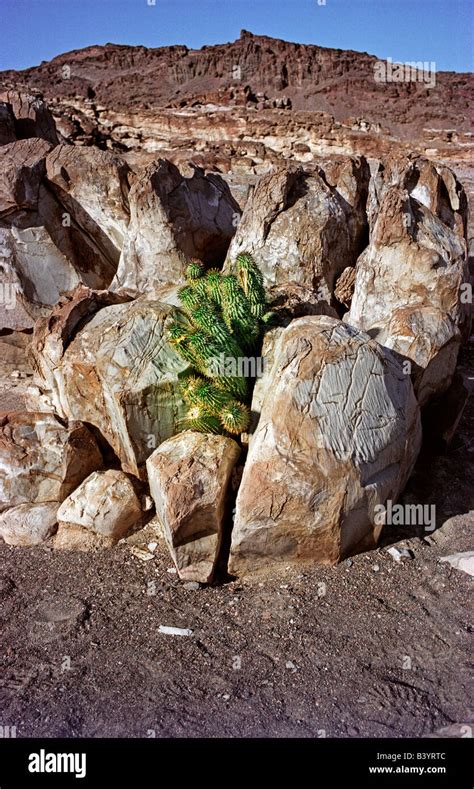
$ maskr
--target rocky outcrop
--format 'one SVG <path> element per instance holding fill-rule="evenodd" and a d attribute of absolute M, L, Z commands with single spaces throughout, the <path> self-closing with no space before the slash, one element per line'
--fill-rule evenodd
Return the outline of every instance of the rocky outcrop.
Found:
<path fill-rule="evenodd" d="M 75 541 L 82 529 L 84 533 L 84 545 L 89 548 L 90 540 L 90 532 L 106 539 L 110 544 L 114 544 L 134 526 L 140 524 L 142 513 L 140 502 L 132 482 L 127 475 L 118 470 L 95 471 L 72 493 L 62 502 L 57 514 L 59 525 L 57 545 L 63 548 L 67 546 L 67 530 L 73 531 Z"/>
<path fill-rule="evenodd" d="M 71 422 L 67 427 L 53 414 L 24 412 L 0 416 L 0 512 L 21 504 L 36 504 L 63 501 L 92 471 L 102 467 L 102 456 L 93 436 L 87 427 L 77 422 Z"/>
<path fill-rule="evenodd" d="M 73 299 L 57 310 L 53 318 L 40 324 L 34 336 L 31 348 L 37 372 L 36 383 L 60 417 L 83 421 L 96 427 L 120 460 L 124 471 L 137 475 L 146 459 L 157 446 L 176 432 L 184 413 L 183 403 L 178 392 L 178 375 L 187 367 L 167 341 L 165 327 L 172 319 L 174 308 L 159 301 L 140 300 L 103 306 L 90 317 L 87 312 L 110 299 L 120 301 L 120 297 L 113 294 L 95 294 L 77 302 Z"/>
<path fill-rule="evenodd" d="M 112 288 L 136 295 L 164 284 L 184 282 L 187 258 L 197 258 L 213 265 L 222 262 L 240 216 L 240 210 L 224 181 L 218 175 L 206 175 L 198 167 L 191 178 L 183 178 L 177 168 L 167 160 L 158 160 L 147 167 L 134 184 L 129 195 L 131 218 L 118 269 Z"/>
<path fill-rule="evenodd" d="M 232 470 L 240 455 L 240 448 L 232 439 L 217 435 L 209 435 L 187 431 L 163 443 L 147 460 L 147 469 L 151 493 L 155 502 L 158 519 L 162 525 L 166 541 L 181 578 L 205 583 L 212 581 L 223 535 L 223 525 L 227 492 Z"/>
<path fill-rule="evenodd" d="M 445 204 L 437 205 L 439 216 L 423 203 L 395 185 L 385 191 L 368 247 L 357 261 L 355 288 L 350 311 L 345 317 L 347 322 L 368 332 L 382 344 L 396 351 L 410 362 L 420 403 L 425 404 L 430 397 L 445 390 L 452 379 L 462 338 L 467 334 L 470 322 L 471 304 L 462 295 L 469 278 L 462 211 L 449 210 Z M 417 194 L 433 205 L 434 196 L 420 187 Z"/>
<path fill-rule="evenodd" d="M 437 127 L 448 129 L 470 128 L 467 109 L 473 98 L 473 75 L 437 71 L 435 86 L 423 80 L 382 84 L 374 78 L 377 58 L 369 54 L 295 43 L 243 31 L 235 42 L 193 49 L 181 45 L 157 48 L 135 47 L 112 44 L 93 46 L 63 54 L 34 68 L 0 73 L 0 82 L 26 85 L 31 92 L 41 91 L 49 101 L 53 98 L 66 102 L 77 96 L 87 97 L 90 113 L 101 116 L 105 109 L 128 111 L 147 106 L 154 112 L 165 105 L 187 108 L 198 100 L 202 105 L 224 103 L 228 106 L 244 102 L 251 107 L 262 106 L 265 100 L 297 110 L 332 112 L 339 121 L 352 117 L 354 126 L 359 129 L 362 121 L 389 124 L 392 133 L 401 130 L 408 137 L 435 118 Z M 219 93 L 225 97 L 219 102 Z"/>
<path fill-rule="evenodd" d="M 312 316 L 295 320 L 278 338 L 274 363 L 266 379 L 259 423 L 252 438 L 237 500 L 229 570 L 238 574 L 274 565 L 310 562 L 333 563 L 353 552 L 375 546 L 381 527 L 375 507 L 397 498 L 406 482 L 416 459 L 421 443 L 420 414 L 409 376 L 405 375 L 393 354 L 382 348 L 365 334 L 332 318 Z"/>
<path fill-rule="evenodd" d="M 247 204 L 227 257 L 227 269 L 232 270 L 232 263 L 239 253 L 246 251 L 252 254 L 263 275 L 271 298 L 272 289 L 290 291 L 293 285 L 305 290 L 307 307 L 320 301 L 332 302 L 335 280 L 345 267 L 354 264 L 366 240 L 367 224 L 365 209 L 369 178 L 369 167 L 364 159 L 355 160 L 349 159 L 327 167 L 328 174 L 321 168 L 306 170 L 292 166 L 283 167 L 261 178 Z"/>

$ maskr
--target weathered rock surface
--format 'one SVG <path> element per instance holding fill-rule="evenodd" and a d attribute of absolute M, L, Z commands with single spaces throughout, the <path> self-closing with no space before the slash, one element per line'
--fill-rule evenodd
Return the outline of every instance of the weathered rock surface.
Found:
<path fill-rule="evenodd" d="M 124 471 L 139 475 L 140 467 L 155 448 L 179 429 L 179 422 L 184 414 L 184 407 L 178 391 L 178 374 L 187 368 L 165 337 L 165 327 L 172 318 L 175 308 L 158 301 L 140 300 L 100 307 L 101 302 L 122 299 L 116 294 L 99 294 L 95 296 L 86 294 L 77 304 L 74 299 L 55 311 L 49 321 L 42 321 L 33 338 L 32 349 L 37 371 L 36 383 L 61 417 L 83 421 L 96 427 L 120 459 Z M 99 310 L 90 318 L 87 310 L 95 310 Z"/>
<path fill-rule="evenodd" d="M 187 580 L 207 583 L 212 580 L 223 534 L 223 522 L 227 491 L 232 470 L 240 455 L 240 449 L 234 440 L 222 436 L 204 434 L 186 431 L 163 443 L 147 460 L 147 469 L 151 493 L 155 502 L 157 515 L 162 525 L 166 541 L 181 578 Z"/>
<path fill-rule="evenodd" d="M 16 140 L 15 127 L 15 120 L 11 105 L 5 101 L 0 101 L 0 146 L 10 143 Z"/>
<path fill-rule="evenodd" d="M 92 238 L 102 253 L 104 259 L 110 263 L 109 284 L 115 274 L 129 221 L 128 195 L 130 188 L 129 180 L 131 172 L 125 161 L 115 154 L 92 147 L 82 148 L 69 145 L 59 145 L 52 150 L 46 161 L 46 169 L 48 182 L 60 202 L 86 234 Z"/>
<path fill-rule="evenodd" d="M 13 118 L 15 136 L 17 140 L 34 137 L 43 139 L 56 146 L 59 141 L 53 116 L 46 103 L 39 97 L 30 95 L 14 90 L 8 90 L 0 94 L 0 102 L 6 103 Z"/>
<path fill-rule="evenodd" d="M 0 147 L 0 216 L 3 220 L 10 213 L 20 210 L 37 210 L 40 185 L 45 173 L 45 164 L 46 156 L 51 149 L 51 144 L 37 137 L 29 140 L 16 141 Z"/>
<path fill-rule="evenodd" d="M 380 84 L 374 78 L 375 56 L 364 53 L 289 42 L 267 36 L 258 36 L 244 30 L 236 41 L 221 45 L 207 46 L 198 50 L 179 45 L 156 48 L 136 47 L 113 44 L 96 45 L 60 55 L 50 61 L 21 72 L 9 71 L 0 73 L 0 82 L 20 81 L 32 91 L 42 91 L 47 98 L 61 98 L 66 104 L 78 96 L 88 97 L 91 92 L 94 100 L 85 97 L 92 120 L 104 121 L 104 108 L 127 112 L 147 105 L 155 115 L 158 108 L 174 105 L 182 110 L 200 101 L 201 105 L 223 103 L 227 106 L 245 102 L 248 106 L 260 108 L 269 99 L 271 106 L 287 106 L 299 110 L 319 110 L 334 113 L 340 121 L 352 115 L 354 123 L 359 119 L 390 124 L 391 130 L 407 136 L 435 119 L 438 127 L 449 129 L 463 128 L 470 129 L 468 107 L 473 95 L 473 75 L 462 73 L 436 72 L 436 85 L 427 89 L 427 82 L 417 81 Z M 58 78 L 64 68 L 69 69 L 69 79 Z"/>
<path fill-rule="evenodd" d="M 131 218 L 113 288 L 122 289 L 135 295 L 164 284 L 183 282 L 188 257 L 198 258 L 210 264 L 217 264 L 223 260 L 240 215 L 240 210 L 224 180 L 215 174 L 205 175 L 201 169 L 195 168 L 192 178 L 183 178 L 175 165 L 168 161 L 160 159 L 149 165 L 135 182 L 129 194 Z"/>
<path fill-rule="evenodd" d="M 458 230 L 462 236 L 466 232 L 468 208 L 465 190 L 451 169 L 424 157 L 411 154 L 402 154 L 398 152 L 377 163 L 370 181 L 367 211 L 371 229 L 373 229 L 383 200 L 388 190 L 395 186 L 406 191 L 416 200 L 427 208 L 447 225 Z"/>
<path fill-rule="evenodd" d="M 382 344 L 393 349 L 413 363 L 414 382 L 421 404 L 425 404 L 432 395 L 439 394 L 448 387 L 453 376 L 460 344 L 470 325 L 471 303 L 462 298 L 463 288 L 469 280 L 466 244 L 464 236 L 464 221 L 460 213 L 453 211 L 442 219 L 404 190 L 394 186 L 386 189 L 373 230 L 369 247 L 362 254 L 357 262 L 355 287 L 350 312 L 344 317 L 347 322 L 368 332 Z M 423 193 L 428 203 L 428 193 Z"/>
<path fill-rule="evenodd" d="M 248 201 L 228 253 L 226 266 L 230 269 L 238 253 L 246 251 L 252 254 L 264 277 L 266 288 L 291 288 L 294 283 L 307 292 L 307 305 L 321 301 L 332 302 L 335 280 L 346 266 L 354 265 L 365 243 L 367 232 L 365 209 L 370 172 L 366 161 L 362 158 L 342 161 L 327 166 L 327 175 L 321 167 L 305 171 L 300 167 L 286 166 L 262 177 Z"/>
<path fill-rule="evenodd" d="M 22 504 L 12 507 L 0 514 L 0 535 L 7 544 L 18 546 L 32 546 L 40 544 L 48 539 L 56 531 L 57 519 L 58 501 L 38 504 Z"/>
<path fill-rule="evenodd" d="M 0 147 L 0 284 L 3 292 L 0 301 L 0 328 L 19 330 L 32 328 L 35 320 L 48 312 L 48 306 L 56 305 L 62 294 L 83 282 L 87 285 L 100 288 L 110 284 L 117 266 L 118 254 L 109 256 L 94 238 L 91 222 L 85 221 L 86 213 L 76 199 L 74 210 L 82 223 L 82 228 L 73 213 L 68 213 L 48 187 L 45 179 L 47 155 L 52 146 L 43 140 L 33 138 L 18 141 Z M 74 208 L 68 202 L 68 211 Z"/>
<path fill-rule="evenodd" d="M 375 506 L 397 498 L 404 486 L 415 462 L 421 443 L 420 414 L 409 375 L 405 375 L 394 356 L 363 333 L 332 318 L 312 316 L 295 320 L 278 338 L 274 364 L 267 378 L 260 420 L 252 438 L 237 500 L 229 569 L 237 574 L 281 563 L 316 562 L 333 564 L 350 553 L 374 547 L 381 527 L 377 522 Z"/>
<path fill-rule="evenodd" d="M 94 437 L 85 425 L 72 422 L 66 427 L 53 414 L 24 412 L 0 415 L 0 511 L 22 504 L 42 503 L 55 501 L 61 503 L 92 471 L 102 467 L 102 457 Z"/>
<path fill-rule="evenodd" d="M 346 267 L 338 278 L 335 286 L 334 295 L 339 302 L 346 307 L 349 308 L 351 303 L 355 285 L 355 280 L 356 272 L 355 267 Z"/>
<path fill-rule="evenodd" d="M 58 510 L 57 517 L 62 530 L 70 525 L 74 527 L 81 527 L 116 542 L 130 530 L 143 517 L 139 499 L 132 483 L 128 476 L 119 470 L 95 471 L 82 482 L 80 486 L 64 500 Z"/>

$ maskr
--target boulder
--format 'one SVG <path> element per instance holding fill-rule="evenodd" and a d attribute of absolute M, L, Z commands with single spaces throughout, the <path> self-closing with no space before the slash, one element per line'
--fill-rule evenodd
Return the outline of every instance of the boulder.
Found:
<path fill-rule="evenodd" d="M 131 218 L 118 269 L 112 288 L 137 295 L 164 284 L 184 282 L 187 258 L 198 258 L 211 265 L 217 265 L 223 261 L 237 222 L 240 217 L 240 210 L 224 180 L 215 174 L 205 175 L 203 171 L 196 167 L 192 178 L 183 178 L 176 166 L 161 158 L 145 168 L 132 186 L 129 196 Z"/>
<path fill-rule="evenodd" d="M 462 288 L 469 280 L 469 276 L 463 220 L 454 218 L 449 225 L 406 191 L 394 186 L 386 189 L 372 233 L 369 247 L 364 251 L 357 262 L 355 286 L 350 311 L 344 318 L 350 324 L 366 331 L 384 345 L 395 350 L 412 364 L 416 390 L 422 405 L 432 396 L 440 394 L 449 386 L 455 369 L 459 348 L 463 338 L 469 331 L 471 304 L 462 297 Z"/>
<path fill-rule="evenodd" d="M 136 524 L 140 522 L 142 515 L 140 501 L 130 478 L 120 470 L 107 470 L 94 472 L 82 482 L 80 486 L 64 500 L 58 510 L 57 517 L 62 532 L 70 526 L 79 527 L 116 542 L 122 537 Z M 62 535 L 59 541 L 64 546 Z"/>
<path fill-rule="evenodd" d="M 426 207 L 442 221 L 450 227 L 456 228 L 462 235 L 466 235 L 468 207 L 465 190 L 453 171 L 447 167 L 419 155 L 395 153 L 382 162 L 376 162 L 369 186 L 367 211 L 370 229 L 373 230 L 382 203 L 388 190 L 394 186 L 407 191 L 410 196 Z"/>
<path fill-rule="evenodd" d="M 0 101 L 9 105 L 14 121 L 15 136 L 17 140 L 35 137 L 43 139 L 54 145 L 58 145 L 58 138 L 54 118 L 46 104 L 41 97 L 29 95 L 15 90 L 8 90 L 0 94 Z"/>
<path fill-rule="evenodd" d="M 24 210 L 36 211 L 38 203 L 40 185 L 45 173 L 46 157 L 52 146 L 47 142 L 38 138 L 16 141 L 0 147 L 0 218 L 4 219 L 13 212 Z"/>
<path fill-rule="evenodd" d="M 115 154 L 92 147 L 80 147 L 68 145 L 58 145 L 51 152 L 46 161 L 46 169 L 48 184 L 65 210 L 71 214 L 84 233 L 93 239 L 105 259 L 110 262 L 110 282 L 115 274 L 129 221 L 128 193 L 130 189 L 129 180 L 131 172 L 125 161 Z"/>
<path fill-rule="evenodd" d="M 176 433 L 185 410 L 179 391 L 178 376 L 187 366 L 167 341 L 166 327 L 174 318 L 176 309 L 162 302 L 143 299 L 101 307 L 90 318 L 86 313 L 110 298 L 121 302 L 122 296 L 104 293 L 70 301 L 56 311 L 49 321 L 42 321 L 34 335 L 31 348 L 37 373 L 35 381 L 42 394 L 49 398 L 55 411 L 63 418 L 80 420 L 96 427 L 120 460 L 124 471 L 138 476 L 146 459 L 160 443 Z"/>
<path fill-rule="evenodd" d="M 17 546 L 33 546 L 41 544 L 54 534 L 57 526 L 57 519 L 58 501 L 35 504 L 21 504 L 7 510 L 0 514 L 0 535 L 7 544 Z"/>
<path fill-rule="evenodd" d="M 102 467 L 102 457 L 94 437 L 84 424 L 73 422 L 66 426 L 52 413 L 16 412 L 0 415 L 0 511 L 22 504 L 36 504 L 55 501 L 61 503 L 92 471 Z"/>
<path fill-rule="evenodd" d="M 48 307 L 55 305 L 63 293 L 74 288 L 81 282 L 96 288 L 107 286 L 114 275 L 117 263 L 109 259 L 97 245 L 87 227 L 84 231 L 45 185 L 46 157 L 51 146 L 43 140 L 33 138 L 18 141 L 0 147 L 0 291 L 0 328 L 18 330 L 31 329 L 36 320 L 48 312 Z"/>
<path fill-rule="evenodd" d="M 185 431 L 165 442 L 146 460 L 150 490 L 155 503 L 158 518 L 162 526 L 167 544 L 180 576 L 183 580 L 209 583 L 213 577 L 223 535 L 223 524 L 227 492 L 232 470 L 240 455 L 240 448 L 233 439 L 222 436 Z"/>
<path fill-rule="evenodd" d="M 291 291 L 296 285 L 306 292 L 307 311 L 318 301 L 332 302 L 335 280 L 345 267 L 354 265 L 367 239 L 367 222 L 365 210 L 370 170 L 365 159 L 361 157 L 356 159 L 348 159 L 310 170 L 294 165 L 281 166 L 261 178 L 246 205 L 226 259 L 226 270 L 232 271 L 234 261 L 238 254 L 246 251 L 252 254 L 264 277 L 265 286 L 270 293 L 281 288 Z"/>
<path fill-rule="evenodd" d="M 420 413 L 409 375 L 404 374 L 393 353 L 381 347 L 366 334 L 330 317 L 310 316 L 295 320 L 275 338 L 273 348 L 274 364 L 259 388 L 258 398 L 265 390 L 258 425 L 252 437 L 237 500 L 230 558 L 230 572 L 238 574 L 274 565 L 313 562 L 332 564 L 352 553 L 374 547 L 380 533 L 376 507 L 399 496 L 413 468 L 421 443 Z"/>

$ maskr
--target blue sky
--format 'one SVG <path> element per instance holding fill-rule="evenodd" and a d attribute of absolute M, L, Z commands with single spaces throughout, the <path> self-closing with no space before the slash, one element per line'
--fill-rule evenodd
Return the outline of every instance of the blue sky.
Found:
<path fill-rule="evenodd" d="M 205 44 L 222 43 L 236 39 L 242 27 L 252 32 L 304 43 L 369 52 L 383 58 L 391 57 L 395 61 L 434 61 L 438 70 L 474 71 L 473 59 L 473 0 L 324 0 L 262 0 L 155 0 L 156 5 L 147 5 L 154 0 L 0 0 L 0 69 L 30 67 L 64 52 L 94 44 L 114 43 L 137 44 L 154 47 L 178 43 L 198 48 Z"/>

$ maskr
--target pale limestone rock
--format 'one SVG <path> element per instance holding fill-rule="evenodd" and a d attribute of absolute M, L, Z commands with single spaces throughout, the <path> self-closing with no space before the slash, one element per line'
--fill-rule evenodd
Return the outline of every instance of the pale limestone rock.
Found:
<path fill-rule="evenodd" d="M 396 500 L 409 477 L 421 444 L 420 414 L 409 375 L 404 374 L 393 354 L 380 346 L 365 334 L 333 318 L 312 316 L 295 320 L 276 340 L 273 367 L 261 384 L 266 390 L 261 407 L 260 421 L 252 438 L 237 499 L 229 571 L 239 574 L 282 563 L 315 562 L 332 564 L 351 553 L 372 547 L 376 544 L 381 526 L 377 523 L 375 507 L 388 499 Z"/>
<path fill-rule="evenodd" d="M 7 544 L 17 546 L 33 546 L 43 543 L 55 532 L 57 521 L 58 501 L 38 504 L 22 504 L 9 508 L 0 514 L 0 535 Z"/>
<path fill-rule="evenodd" d="M 43 503 L 53 501 L 62 502 L 92 471 L 102 467 L 102 457 L 93 435 L 84 425 L 72 421 L 66 428 L 53 414 L 41 413 L 19 412 L 0 416 L 0 511 L 21 504 Z"/>
<path fill-rule="evenodd" d="M 198 258 L 209 264 L 217 264 L 224 256 L 240 215 L 240 210 L 225 182 L 217 174 L 206 175 L 197 167 L 192 178 L 183 178 L 176 166 L 165 160 L 159 159 L 147 167 L 136 180 L 129 194 L 131 218 L 118 269 L 112 288 L 136 295 L 146 292 L 161 285 L 183 282 L 188 258 Z"/>
<path fill-rule="evenodd" d="M 464 236 L 466 231 L 468 210 L 467 197 L 463 187 L 451 169 L 424 157 L 411 154 L 407 155 L 396 153 L 382 162 L 374 162 L 374 168 L 370 182 L 367 209 L 370 228 L 373 229 L 382 203 L 388 190 L 395 186 L 408 192 L 411 197 L 426 207 L 447 225 L 458 229 Z"/>
<path fill-rule="evenodd" d="M 86 316 L 79 329 L 75 328 L 74 302 L 65 305 L 63 319 L 58 309 L 53 320 L 43 321 L 33 340 L 32 347 L 37 373 L 36 382 L 40 389 L 52 402 L 57 413 L 65 418 L 79 420 L 95 426 L 117 454 L 125 471 L 138 476 L 146 459 L 160 443 L 176 433 L 185 410 L 178 386 L 178 375 L 188 367 L 167 340 L 167 326 L 174 318 L 175 308 L 158 301 L 139 300 L 100 307 L 96 301 L 122 298 L 116 294 L 98 294 L 95 300 L 90 297 L 85 298 Z M 87 315 L 87 305 L 92 300 L 97 311 L 90 319 Z M 68 330 L 68 316 L 71 316 L 72 328 Z M 59 342 L 56 330 L 59 324 Z"/>
<path fill-rule="evenodd" d="M 110 263 L 110 280 L 114 277 L 129 222 L 128 194 L 130 189 L 129 179 L 132 173 L 125 161 L 115 154 L 92 147 L 79 147 L 68 145 L 59 145 L 53 149 L 46 159 L 46 173 L 49 185 L 60 202 L 86 234 L 92 237 L 104 256 Z"/>
<path fill-rule="evenodd" d="M 290 291 L 295 286 L 305 290 L 307 305 L 323 301 L 331 303 L 336 278 L 346 266 L 354 265 L 363 245 L 367 231 L 365 208 L 369 177 L 369 169 L 365 159 L 359 158 L 325 165 L 327 171 L 316 167 L 308 171 L 293 165 L 278 168 L 261 178 L 248 201 L 227 255 L 226 270 L 231 271 L 237 255 L 242 252 L 251 253 L 263 275 L 266 288 L 286 288 Z"/>
<path fill-rule="evenodd" d="M 110 539 L 116 542 L 141 520 L 142 512 L 139 499 L 132 483 L 128 476 L 119 470 L 107 470 L 94 472 L 82 482 L 80 486 L 64 500 L 59 508 L 57 517 L 62 528 L 69 525 L 78 526 Z"/>
<path fill-rule="evenodd" d="M 148 459 L 147 467 L 150 490 L 154 500 L 158 518 L 162 525 L 166 541 L 181 578 L 185 580 L 207 583 L 212 580 L 222 538 L 226 496 L 232 470 L 240 455 L 240 450 L 236 442 L 223 436 L 185 431 L 163 443 Z"/>
<path fill-rule="evenodd" d="M 463 221 L 459 218 L 447 224 L 427 207 L 394 185 L 386 189 L 373 230 L 369 247 L 362 254 L 357 262 L 355 287 L 350 310 L 343 319 L 348 323 L 366 331 L 383 345 L 392 348 L 412 363 L 415 387 L 421 404 L 425 404 L 431 396 L 441 394 L 450 384 L 455 369 L 460 343 L 469 330 L 471 305 L 463 297 L 463 288 L 469 279 Z"/>
<path fill-rule="evenodd" d="M 109 254 L 107 245 L 112 246 L 101 229 L 94 233 L 85 211 L 77 201 L 66 210 L 49 188 L 45 179 L 46 157 L 52 146 L 43 140 L 33 138 L 18 141 L 0 147 L 0 314 L 0 328 L 19 330 L 32 328 L 36 320 L 48 312 L 48 308 L 56 304 L 64 293 L 75 288 L 81 281 L 93 288 L 108 286 L 114 276 L 118 260 L 118 252 Z M 104 237 L 108 243 L 99 244 Z"/>

